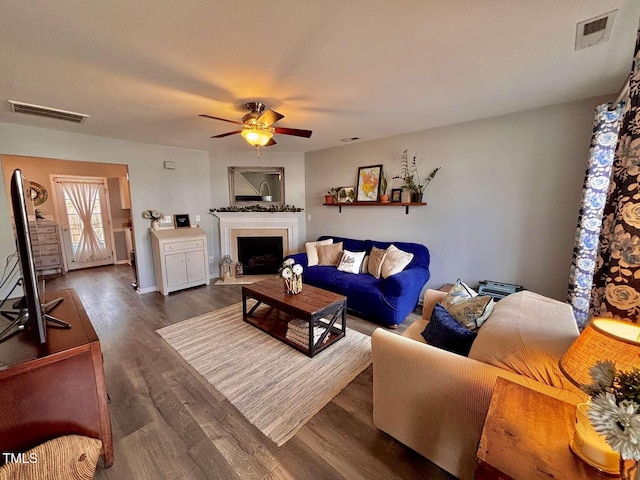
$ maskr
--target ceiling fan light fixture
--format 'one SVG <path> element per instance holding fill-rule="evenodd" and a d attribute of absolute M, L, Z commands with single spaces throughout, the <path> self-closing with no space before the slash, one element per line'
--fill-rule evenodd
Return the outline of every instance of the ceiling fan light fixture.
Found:
<path fill-rule="evenodd" d="M 270 141 L 273 136 L 273 132 L 267 130 L 263 130 L 251 128 L 249 129 L 245 129 L 240 133 L 243 137 L 250 145 L 255 146 L 264 146 Z"/>

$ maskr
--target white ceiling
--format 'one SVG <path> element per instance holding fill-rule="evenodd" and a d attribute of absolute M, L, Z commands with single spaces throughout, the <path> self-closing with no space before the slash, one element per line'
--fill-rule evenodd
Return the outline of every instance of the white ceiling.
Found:
<path fill-rule="evenodd" d="M 214 140 L 208 137 L 235 129 L 232 124 L 197 117 L 201 113 L 238 120 L 245 114 L 244 102 L 259 100 L 286 116 L 277 126 L 314 130 L 310 139 L 276 135 L 275 151 L 309 151 L 343 144 L 339 139 L 357 136 L 367 140 L 618 92 L 630 71 L 640 10 L 639 0 L 271 0 L 255 1 L 191 0 L 172 1 L 0 0 L 0 121 L 143 142 L 207 150 L 243 150 L 250 148 L 239 135 Z M 615 9 L 619 10 L 609 43 L 574 51 L 576 23 Z M 88 114 L 90 118 L 82 125 L 10 112 L 9 99 Z"/>

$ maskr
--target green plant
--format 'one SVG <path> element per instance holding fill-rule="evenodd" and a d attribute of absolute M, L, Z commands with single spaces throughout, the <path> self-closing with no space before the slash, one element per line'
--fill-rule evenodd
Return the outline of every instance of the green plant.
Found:
<path fill-rule="evenodd" d="M 340 189 L 340 187 L 331 187 L 327 192 L 327 194 L 332 196 L 335 199 L 333 200 L 337 200 L 339 195 Z"/>
<path fill-rule="evenodd" d="M 416 193 L 423 193 L 429 183 L 436 175 L 440 167 L 435 168 L 425 180 L 424 183 L 421 183 L 416 161 L 416 157 L 415 155 L 410 163 L 407 154 L 407 150 L 404 150 L 401 159 L 401 169 L 399 174 L 393 177 L 395 179 L 402 179 L 405 183 L 403 188 Z"/>
<path fill-rule="evenodd" d="M 388 183 L 385 175 L 382 172 L 381 178 L 381 182 L 380 187 L 381 191 L 380 194 L 382 195 L 386 195 L 387 191 Z"/>

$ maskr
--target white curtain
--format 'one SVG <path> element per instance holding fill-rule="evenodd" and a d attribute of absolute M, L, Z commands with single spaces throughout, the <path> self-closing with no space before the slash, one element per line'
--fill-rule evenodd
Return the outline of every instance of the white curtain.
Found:
<path fill-rule="evenodd" d="M 108 258 L 108 253 L 103 242 L 98 236 L 93 227 L 92 222 L 93 211 L 97 199 L 99 203 L 101 185 L 96 183 L 65 183 L 62 184 L 65 195 L 71 202 L 78 213 L 82 227 L 82 232 L 77 246 L 74 252 L 74 261 L 78 263 L 83 263 L 101 260 Z"/>

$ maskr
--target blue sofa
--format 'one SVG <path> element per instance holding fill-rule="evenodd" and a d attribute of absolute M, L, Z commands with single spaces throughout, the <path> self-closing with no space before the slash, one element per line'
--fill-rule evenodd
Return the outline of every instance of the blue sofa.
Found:
<path fill-rule="evenodd" d="M 429 268 L 430 256 L 427 247 L 418 243 L 396 242 L 384 242 L 369 240 L 360 240 L 329 236 L 321 236 L 317 240 L 333 239 L 334 243 L 343 242 L 343 249 L 355 252 L 366 251 L 368 255 L 372 247 L 386 249 L 392 244 L 401 250 L 415 255 L 409 265 L 401 272 L 386 278 L 377 279 L 368 273 L 356 274 L 342 272 L 333 266 L 308 266 L 306 253 L 300 253 L 288 256 L 304 267 L 303 278 L 304 283 L 328 290 L 346 296 L 348 309 L 357 315 L 394 329 L 415 309 L 422 289 L 430 277 Z"/>

